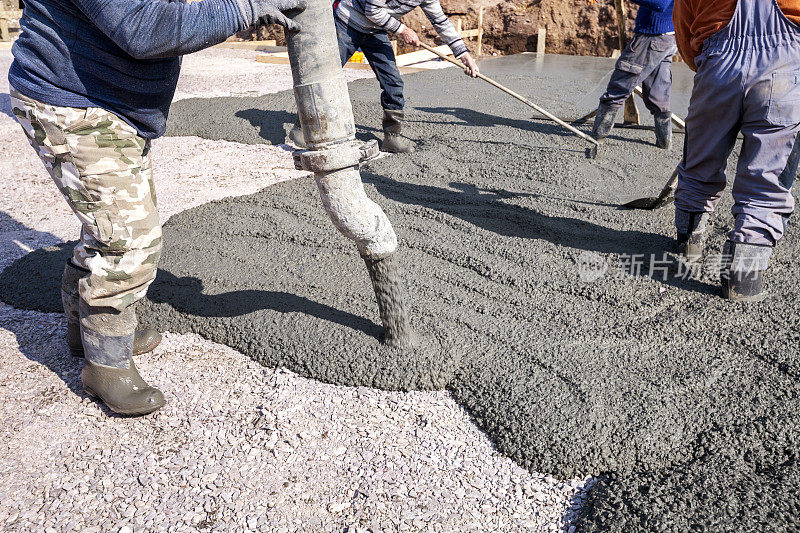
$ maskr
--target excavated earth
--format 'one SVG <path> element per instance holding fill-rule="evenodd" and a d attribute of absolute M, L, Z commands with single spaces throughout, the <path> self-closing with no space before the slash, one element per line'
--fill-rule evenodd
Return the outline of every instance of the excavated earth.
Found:
<path fill-rule="evenodd" d="M 400 257 L 416 329 L 434 349 L 406 353 L 380 347 L 378 314 L 368 276 L 354 246 L 335 231 L 323 212 L 312 178 L 284 182 L 252 195 L 209 203 L 173 216 L 164 229 L 165 252 L 156 281 L 139 312 L 141 321 L 167 331 L 196 333 L 244 352 L 266 365 L 279 365 L 329 383 L 399 389 L 446 387 L 502 451 L 526 467 L 562 476 L 599 475 L 577 526 L 586 531 L 797 531 L 800 526 L 798 443 L 800 427 L 800 324 L 794 275 L 800 244 L 793 230 L 776 250 L 767 282 L 768 299 L 755 305 L 736 305 L 717 297 L 715 267 L 730 219 L 728 196 L 712 219 L 705 266 L 689 277 L 671 255 L 672 208 L 650 212 L 619 209 L 619 202 L 658 192 L 680 158 L 681 133 L 670 152 L 656 149 L 649 129 L 617 129 L 594 161 L 585 157 L 585 143 L 552 123 L 533 117 L 530 109 L 489 86 L 447 69 L 406 76 L 410 136 L 419 144 L 416 153 L 379 158 L 362 169 L 367 193 L 385 209 L 401 239 Z M 255 98 L 194 99 L 177 102 L 171 114 L 170 133 L 253 143 L 281 143 L 294 109 L 290 92 Z M 482 62 L 484 72 L 565 117 L 579 117 L 581 95 L 593 92 L 613 63 L 585 58 L 518 56 Z M 0 298 L 17 308 L 59 309 L 56 277 L 67 251 L 67 246 L 32 252 L 0 275 Z M 350 85 L 360 137 L 367 140 L 380 130 L 377 82 L 363 79 Z M 675 110 L 685 114 L 692 76 L 683 66 L 675 70 Z"/>

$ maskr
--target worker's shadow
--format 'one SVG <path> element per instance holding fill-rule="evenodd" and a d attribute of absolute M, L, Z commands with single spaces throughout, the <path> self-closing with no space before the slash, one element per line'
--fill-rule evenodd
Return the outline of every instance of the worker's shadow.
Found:
<path fill-rule="evenodd" d="M 563 137 L 570 137 L 574 135 L 563 127 L 543 117 L 535 116 L 525 120 L 503 117 L 465 108 L 451 107 L 419 107 L 418 110 L 428 113 L 453 116 L 460 122 L 449 122 L 449 124 L 456 124 L 469 126 L 488 127 L 505 126 L 525 131 L 550 135 L 557 135 Z M 615 140 L 651 146 L 653 144 L 645 140 L 620 135 L 618 127 L 608 138 Z M 426 123 L 435 124 L 441 122 L 416 118 L 415 123 Z M 577 127 L 586 126 L 586 122 L 572 125 Z"/>
<path fill-rule="evenodd" d="M 0 326 L 14 335 L 18 349 L 25 358 L 46 368 L 64 382 L 70 391 L 79 397 L 86 397 L 80 381 L 81 360 L 72 356 L 65 345 L 63 327 L 53 327 L 53 316 L 43 320 L 41 314 L 25 312 L 63 313 L 60 297 L 60 285 L 65 263 L 72 253 L 75 242 L 64 243 L 54 235 L 29 228 L 6 213 L 0 210 L 0 252 L 7 257 L 22 256 L 0 271 L 0 301 L 23 312 L 15 311 L 6 307 L 0 311 Z M 12 249 L 20 244 L 27 246 L 41 246 L 43 242 L 53 244 L 27 253 L 24 248 Z M 56 402 L 59 392 L 50 391 L 42 396 L 41 401 Z"/>
<path fill-rule="evenodd" d="M 204 113 L 198 116 L 198 99 L 189 99 L 176 102 L 172 105 L 166 136 L 195 136 L 212 140 L 224 140 L 246 144 L 258 144 L 262 140 L 273 145 L 284 144 L 288 129 L 294 121 L 295 114 L 284 110 L 270 110 L 254 108 L 240 109 L 233 112 L 229 109 L 221 106 L 208 105 L 200 108 Z M 199 100 L 201 102 L 209 100 Z"/>
<path fill-rule="evenodd" d="M 458 107 L 419 107 L 414 109 L 428 113 L 442 115 L 448 115 L 455 118 L 460 122 L 449 122 L 449 124 L 455 124 L 480 127 L 488 127 L 505 126 L 520 130 L 551 135 L 566 136 L 574 135 L 557 124 L 543 120 L 515 119 L 489 114 L 471 109 Z M 421 119 L 416 117 L 414 122 L 422 124 L 427 123 L 435 124 L 441 121 Z"/>
<path fill-rule="evenodd" d="M 717 289 L 710 284 L 681 276 L 675 270 L 680 268 L 666 252 L 673 249 L 673 240 L 665 235 L 635 230 L 618 230 L 576 218 L 552 216 L 508 201 L 517 197 L 527 196 L 497 189 L 481 189 L 470 183 L 455 182 L 446 187 L 400 182 L 362 170 L 363 181 L 374 184 L 380 194 L 399 203 L 420 205 L 458 218 L 478 227 L 505 237 L 525 239 L 541 239 L 560 246 L 619 258 L 619 267 L 628 275 L 649 277 L 673 286 L 702 293 L 712 293 Z M 598 255 L 597 260 L 606 260 Z"/>
<path fill-rule="evenodd" d="M 365 318 L 294 294 L 278 291 L 252 290 L 237 290 L 213 295 L 204 293 L 202 280 L 195 277 L 178 277 L 168 271 L 159 269 L 156 279 L 149 289 L 147 298 L 153 302 L 166 304 L 183 314 L 199 317 L 238 317 L 262 310 L 270 310 L 282 313 L 300 313 L 360 331 L 378 339 L 382 330 L 380 326 Z"/>
<path fill-rule="evenodd" d="M 235 112 L 236 117 L 246 120 L 254 127 L 258 128 L 258 136 L 273 145 L 285 144 L 287 132 L 287 125 L 291 126 L 294 122 L 295 118 L 295 114 L 283 110 L 279 111 L 267 110 L 252 108 Z"/>
<path fill-rule="evenodd" d="M 294 294 L 277 291 L 251 290 L 237 290 L 219 294 L 204 294 L 202 280 L 194 277 L 179 277 L 168 271 L 159 269 L 155 280 L 148 291 L 148 299 L 156 303 L 164 303 L 184 314 L 200 317 L 237 317 L 261 310 L 271 310 L 283 313 L 301 313 L 363 332 L 376 338 L 380 337 L 381 327 L 368 319 Z M 51 247 L 35 250 L 14 262 L 0 273 L 0 300 L 18 309 L 55 313 L 63 312 L 60 297 L 61 273 L 76 243 L 72 241 Z"/>

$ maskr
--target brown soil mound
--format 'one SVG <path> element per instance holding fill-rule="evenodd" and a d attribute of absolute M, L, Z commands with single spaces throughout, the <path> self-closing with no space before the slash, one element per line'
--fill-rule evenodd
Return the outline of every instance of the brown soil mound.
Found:
<path fill-rule="evenodd" d="M 483 54 L 510 54 L 536 50 L 538 29 L 543 28 L 547 31 L 546 52 L 580 55 L 610 56 L 612 51 L 618 47 L 618 35 L 614 3 L 608 0 L 602 1 L 590 6 L 585 0 L 535 0 L 530 2 L 511 0 L 441 0 L 444 10 L 451 19 L 462 18 L 463 29 L 476 28 L 479 8 L 485 7 Z M 428 40 L 435 40 L 436 34 L 422 11 L 418 8 L 402 18 L 404 22 Z M 238 37 L 246 39 L 276 39 L 280 45 L 283 41 L 283 30 L 277 26 L 264 27 L 240 33 Z M 628 1 L 628 32 L 632 31 L 637 7 Z M 475 52 L 475 39 L 469 39 L 466 44 Z"/>

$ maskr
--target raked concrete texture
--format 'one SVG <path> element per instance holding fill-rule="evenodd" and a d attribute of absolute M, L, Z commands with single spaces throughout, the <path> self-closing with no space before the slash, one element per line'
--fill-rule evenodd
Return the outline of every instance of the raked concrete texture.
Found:
<path fill-rule="evenodd" d="M 64 343 L 64 315 L 17 309 L 0 303 L 0 529 L 4 531 L 304 531 L 570 531 L 587 486 L 584 479 L 564 480 L 526 470 L 500 453 L 446 390 L 403 393 L 364 387 L 344 387 L 302 377 L 288 370 L 264 367 L 240 352 L 193 334 L 168 333 L 156 351 L 137 358 L 137 368 L 167 394 L 168 404 L 156 414 L 138 419 L 115 418 L 80 389 L 80 361 L 70 356 Z M 153 162 L 161 220 L 212 200 L 255 192 L 278 182 L 307 175 L 293 169 L 291 154 L 283 147 L 187 137 L 168 137 L 153 142 Z M 3 75 L 0 82 L 0 155 L 0 270 L 33 250 L 75 239 L 80 231 L 75 219 L 8 112 Z M 186 58 L 179 87 L 180 96 L 261 94 L 292 86 L 288 67 L 256 64 L 247 55 L 211 49 Z M 50 272 L 46 267 L 29 296 L 57 289 L 61 263 Z M 0 71 L 10 65 L 10 53 L 0 51 Z"/>
<path fill-rule="evenodd" d="M 158 279 L 140 313 L 144 323 L 179 332 L 194 332 L 240 350 L 268 366 L 281 366 L 324 382 L 405 390 L 446 387 L 502 451 L 527 468 L 560 476 L 601 475 L 579 526 L 587 530 L 744 530 L 793 531 L 800 527 L 797 451 L 800 406 L 796 264 L 799 243 L 793 230 L 776 250 L 767 280 L 768 300 L 748 306 L 732 304 L 716 296 L 716 265 L 730 218 L 728 197 L 712 218 L 704 268 L 688 277 L 672 255 L 672 209 L 649 212 L 621 210 L 617 203 L 658 191 L 680 158 L 681 134 L 672 152 L 654 149 L 652 130 L 618 129 L 602 147 L 596 161 L 584 158 L 585 143 L 552 123 L 532 118 L 528 108 L 488 86 L 450 69 L 407 76 L 409 131 L 419 151 L 376 160 L 364 169 L 368 192 L 386 211 L 401 237 L 400 256 L 417 330 L 441 346 L 437 359 L 416 360 L 414 352 L 397 353 L 378 344 L 378 318 L 368 279 L 354 249 L 326 220 L 311 180 L 288 181 L 250 196 L 210 203 L 174 216 L 165 227 L 165 253 Z M 293 114 L 289 92 L 260 98 L 185 100 L 173 109 L 171 132 L 242 142 L 279 142 L 279 131 Z M 574 96 L 601 79 L 610 60 L 527 56 L 483 61 L 483 72 L 565 117 L 580 115 Z M 20 288 L 37 283 L 64 255 L 63 249 L 30 254 L 2 273 L 2 299 L 17 307 L 49 305 Z M 351 83 L 351 94 L 362 139 L 377 132 L 380 111 L 374 80 Z M 682 66 L 676 67 L 676 111 L 685 111 L 691 74 Z"/>

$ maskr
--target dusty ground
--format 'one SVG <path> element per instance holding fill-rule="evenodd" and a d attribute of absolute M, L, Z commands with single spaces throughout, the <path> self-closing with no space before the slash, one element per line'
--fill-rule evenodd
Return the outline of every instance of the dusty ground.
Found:
<path fill-rule="evenodd" d="M 166 409 L 144 419 L 117 419 L 86 397 L 79 385 L 79 366 L 63 345 L 64 322 L 59 314 L 20 310 L 0 303 L 0 529 L 8 531 L 122 531 L 206 529 L 268 531 L 324 530 L 335 531 L 541 531 L 570 530 L 569 521 L 580 501 L 583 480 L 562 481 L 523 469 L 499 453 L 447 392 L 390 393 L 367 388 L 334 386 L 257 364 L 239 352 L 193 335 L 166 334 L 162 346 L 136 362 L 145 377 L 160 386 L 169 400 Z M 153 154 L 162 219 L 218 198 L 252 193 L 277 182 L 302 175 L 292 169 L 289 153 L 279 147 L 185 137 L 168 137 L 155 142 Z M 0 270 L 32 250 L 76 238 L 78 227 L 13 120 L 0 113 Z M 211 51 L 186 60 L 179 96 L 260 94 L 289 86 L 288 68 L 249 64 L 247 53 Z M 206 67 L 222 63 L 242 70 L 220 76 Z M 0 52 L 0 70 L 5 72 L 10 61 L 9 52 Z M 46 274 L 46 284 L 58 284 L 58 267 Z M 0 85 L 1 108 L 8 110 Z"/>

